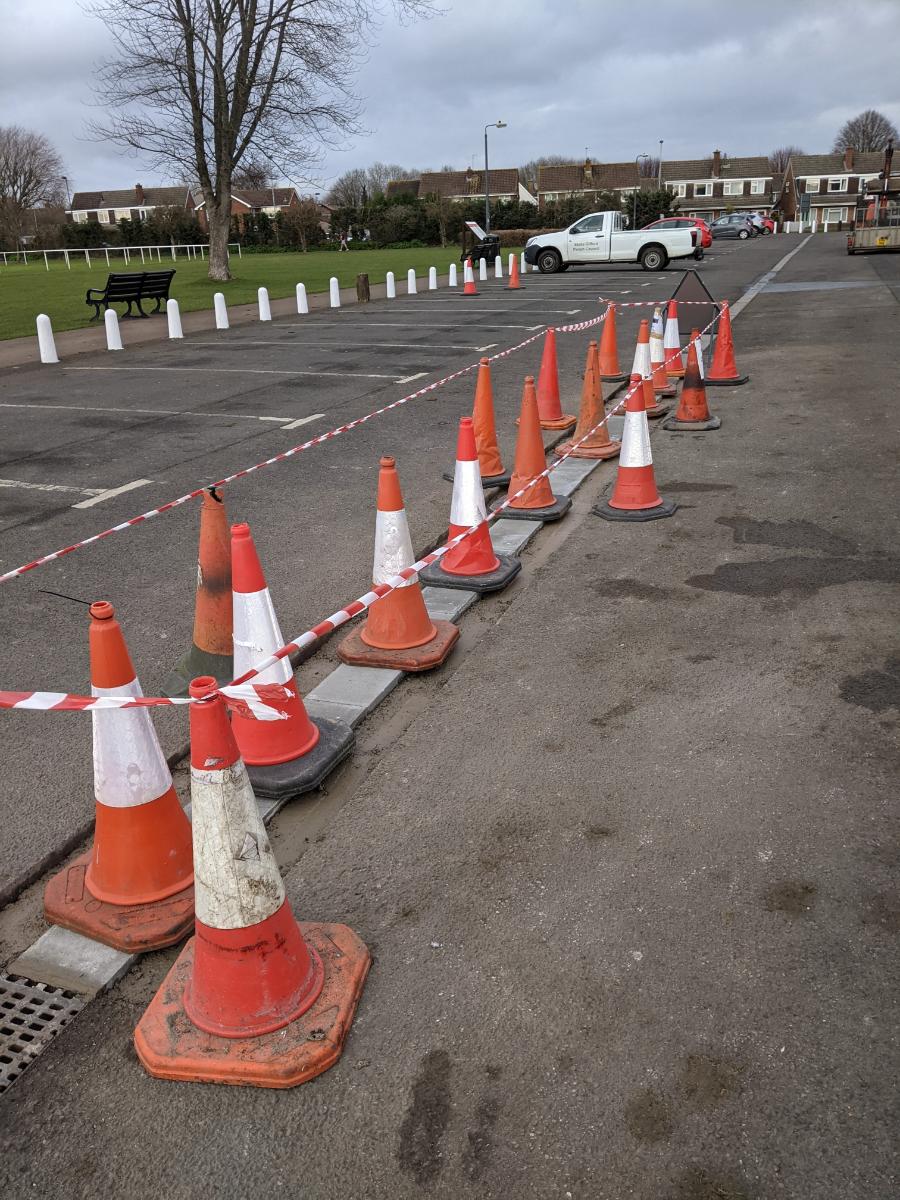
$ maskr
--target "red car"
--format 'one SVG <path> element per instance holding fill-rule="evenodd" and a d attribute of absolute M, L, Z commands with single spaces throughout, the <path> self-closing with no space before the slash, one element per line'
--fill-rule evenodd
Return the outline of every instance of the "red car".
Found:
<path fill-rule="evenodd" d="M 645 226 L 644 229 L 667 228 L 697 228 L 700 233 L 700 243 L 694 255 L 695 258 L 701 258 L 704 250 L 712 246 L 712 235 L 708 224 L 702 218 L 682 216 L 675 216 L 667 218 L 662 218 Z"/>

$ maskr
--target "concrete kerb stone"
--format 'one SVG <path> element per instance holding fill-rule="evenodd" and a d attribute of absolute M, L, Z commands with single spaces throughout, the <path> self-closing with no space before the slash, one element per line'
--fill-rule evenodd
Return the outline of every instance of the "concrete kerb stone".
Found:
<path fill-rule="evenodd" d="M 49 984 L 92 997 L 109 987 L 128 971 L 138 957 L 112 948 L 77 933 L 58 926 L 53 926 L 6 968 L 12 973 L 34 981 Z"/>

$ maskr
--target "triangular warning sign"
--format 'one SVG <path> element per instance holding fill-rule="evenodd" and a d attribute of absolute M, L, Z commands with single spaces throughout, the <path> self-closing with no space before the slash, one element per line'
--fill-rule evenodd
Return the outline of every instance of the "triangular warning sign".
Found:
<path fill-rule="evenodd" d="M 683 321 L 679 315 L 679 328 L 682 333 L 689 334 L 691 328 L 705 329 L 718 316 L 720 308 L 695 269 L 684 270 L 682 278 L 672 294 L 671 299 L 678 301 L 693 301 L 685 310 L 687 317 Z"/>

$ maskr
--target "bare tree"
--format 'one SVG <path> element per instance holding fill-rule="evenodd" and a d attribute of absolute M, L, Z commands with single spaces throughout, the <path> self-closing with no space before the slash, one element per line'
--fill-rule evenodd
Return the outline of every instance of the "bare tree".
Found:
<path fill-rule="evenodd" d="M 639 177 L 657 179 L 659 175 L 660 160 L 658 156 L 648 156 L 639 158 L 637 164 Z"/>
<path fill-rule="evenodd" d="M 325 199 L 326 203 L 333 208 L 356 208 L 362 205 L 366 199 L 368 188 L 367 171 L 361 168 L 355 168 L 346 172 L 337 178 L 327 193 Z"/>
<path fill-rule="evenodd" d="M 367 168 L 366 174 L 368 193 L 369 197 L 385 193 L 387 183 L 396 180 L 415 178 L 416 173 L 395 163 L 387 164 L 380 162 L 376 162 Z"/>
<path fill-rule="evenodd" d="M 22 229 L 23 216 L 27 209 L 57 202 L 61 190 L 62 162 L 47 138 L 17 126 L 0 127 L 0 239 L 17 248 Z"/>
<path fill-rule="evenodd" d="M 321 148 L 356 130 L 360 106 L 351 89 L 352 74 L 371 40 L 387 0 L 93 0 L 90 10 L 105 23 L 115 39 L 118 53 L 100 69 L 98 98 L 111 115 L 91 125 L 95 134 L 128 147 L 157 165 L 196 176 L 204 198 L 210 234 L 209 277 L 216 281 L 230 278 L 227 247 L 234 172 L 250 153 L 274 165 L 284 177 L 300 176 L 321 154 Z M 431 0 L 391 0 L 401 19 L 432 13 Z"/>
<path fill-rule="evenodd" d="M 778 148 L 772 151 L 768 157 L 770 170 L 776 174 L 783 174 L 791 157 L 804 155 L 805 151 L 796 145 L 786 145 Z"/>
<path fill-rule="evenodd" d="M 274 182 L 272 169 L 268 163 L 254 155 L 251 151 L 234 171 L 232 181 L 234 186 L 241 188 L 264 189 L 271 187 Z"/>
<path fill-rule="evenodd" d="M 883 151 L 889 143 L 900 140 L 897 129 L 888 118 L 876 110 L 869 109 L 848 120 L 841 128 L 836 136 L 833 146 L 833 153 L 841 152 L 849 148 L 862 153 Z"/>
<path fill-rule="evenodd" d="M 520 181 L 533 192 L 537 190 L 538 170 L 540 166 L 565 165 L 571 163 L 571 158 L 560 155 L 545 155 L 529 161 L 518 168 Z"/>

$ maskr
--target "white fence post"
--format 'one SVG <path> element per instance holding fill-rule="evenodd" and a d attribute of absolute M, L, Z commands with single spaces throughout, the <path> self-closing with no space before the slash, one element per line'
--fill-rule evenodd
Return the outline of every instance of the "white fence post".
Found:
<path fill-rule="evenodd" d="M 428 281 L 428 290 L 437 290 L 438 285 L 436 268 L 432 266 L 429 268 Z"/>
<path fill-rule="evenodd" d="M 450 264 L 448 275 L 448 286 L 452 288 L 457 287 L 457 266 L 455 262 Z"/>
<path fill-rule="evenodd" d="M 54 339 L 50 317 L 44 314 L 39 314 L 36 320 L 37 332 L 39 347 L 40 361 L 47 364 L 59 362 Z"/>
<path fill-rule="evenodd" d="M 108 351 L 121 351 L 123 348 L 117 314 L 113 309 L 107 308 L 104 315 L 107 344 Z"/>
<path fill-rule="evenodd" d="M 258 288 L 258 298 L 259 320 L 262 322 L 267 322 L 272 320 L 268 292 L 265 287 Z"/>
<path fill-rule="evenodd" d="M 217 329 L 228 329 L 230 325 L 226 301 L 223 293 L 217 291 L 214 295 L 215 324 Z"/>
<path fill-rule="evenodd" d="M 308 314 L 309 310 L 307 294 L 305 284 L 301 282 L 296 285 L 296 304 L 298 314 Z"/>
<path fill-rule="evenodd" d="M 337 308 L 341 307 L 340 288 L 337 277 L 331 277 L 330 282 L 330 307 Z"/>
<path fill-rule="evenodd" d="M 391 299 L 396 298 L 396 292 L 395 277 L 393 271 L 388 271 L 386 275 L 386 298 Z"/>
<path fill-rule="evenodd" d="M 177 300 L 173 299 L 169 299 L 166 304 L 166 308 L 168 325 L 168 334 L 170 339 L 182 339 L 183 335 L 179 305 Z"/>

